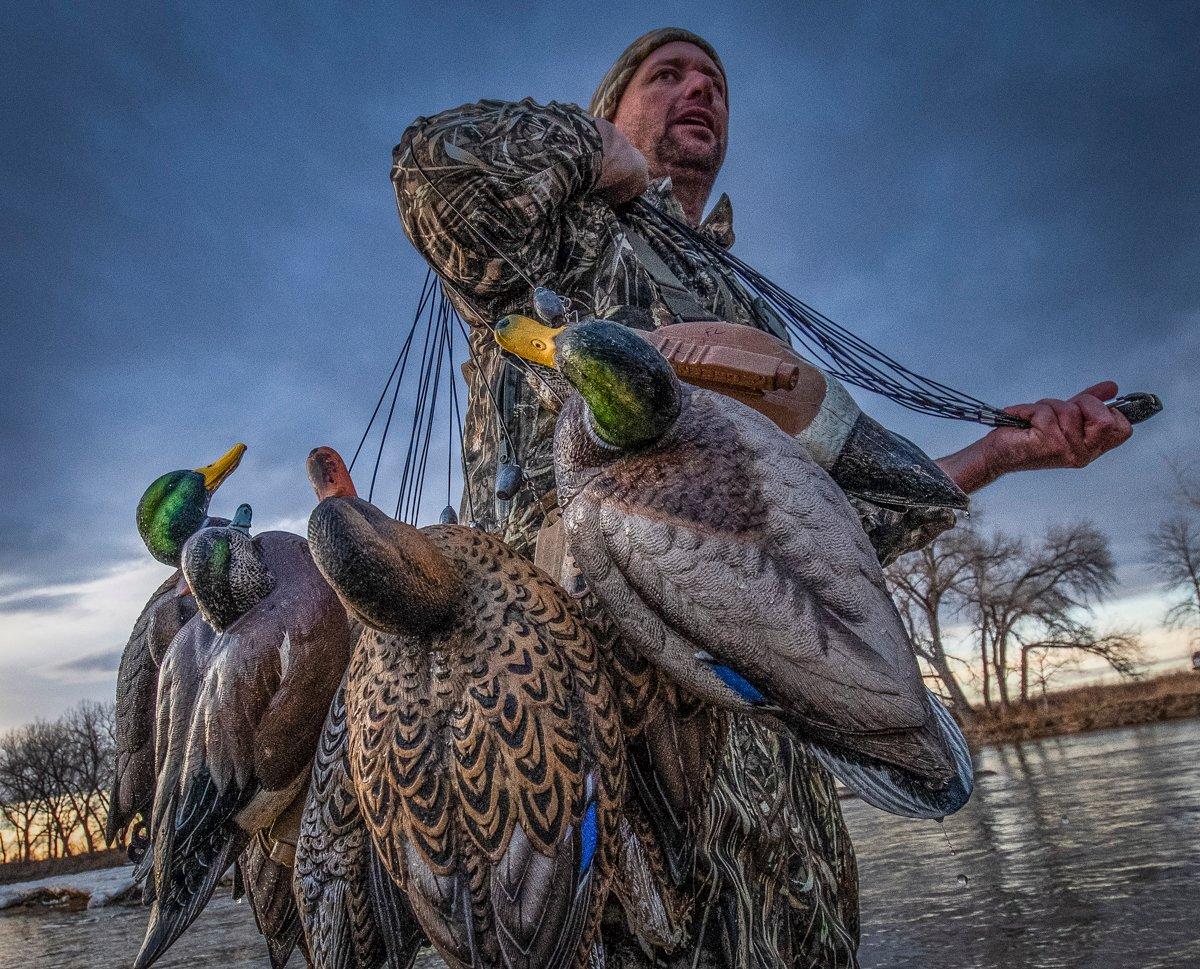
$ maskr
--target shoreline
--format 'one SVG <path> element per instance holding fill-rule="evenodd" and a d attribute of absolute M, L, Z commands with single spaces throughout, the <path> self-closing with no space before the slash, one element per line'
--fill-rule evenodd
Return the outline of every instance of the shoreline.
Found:
<path fill-rule="evenodd" d="M 1127 683 L 1081 687 L 1049 694 L 1043 699 L 1010 707 L 1004 715 L 975 707 L 975 719 L 962 726 L 972 748 L 1017 744 L 1028 741 L 1188 719 L 1200 719 L 1200 673 L 1185 671 Z M 134 894 L 131 877 L 117 881 L 114 873 L 133 870 L 121 848 L 61 859 L 0 865 L 0 912 L 23 908 L 99 907 L 123 902 Z"/>
<path fill-rule="evenodd" d="M 1011 706 L 1004 714 L 974 707 L 975 718 L 963 724 L 964 733 L 972 746 L 1015 744 L 1025 741 L 1195 718 L 1200 718 L 1200 673 L 1185 671 L 1130 682 L 1080 687 L 1048 694 L 1045 698 Z"/>

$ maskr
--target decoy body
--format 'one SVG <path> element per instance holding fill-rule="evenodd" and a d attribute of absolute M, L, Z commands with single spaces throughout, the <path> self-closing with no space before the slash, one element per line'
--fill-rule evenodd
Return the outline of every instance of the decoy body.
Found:
<path fill-rule="evenodd" d="M 729 709 L 748 711 L 783 722 L 811 744 L 831 770 L 869 802 L 891 812 L 918 817 L 941 817 L 963 806 L 971 791 L 971 764 L 957 727 L 924 686 L 902 623 L 886 589 L 880 565 L 845 495 L 798 442 L 757 411 L 727 397 L 681 384 L 663 357 L 633 331 L 614 322 L 589 319 L 558 330 L 510 316 L 497 327 L 497 340 L 506 349 L 542 365 L 555 366 L 577 391 L 559 413 L 555 441 L 556 477 L 568 546 L 592 590 L 604 601 L 626 640 L 694 694 Z"/>
<path fill-rule="evenodd" d="M 602 640 L 602 654 L 611 671 L 624 735 L 628 785 L 621 832 L 619 869 L 614 888 L 631 931 L 645 949 L 671 955 L 692 941 L 690 932 L 696 915 L 694 904 L 698 890 L 696 850 L 718 762 L 730 724 L 726 712 L 688 694 L 617 635 L 603 636 L 612 619 L 590 614 L 592 628 Z"/>
<path fill-rule="evenodd" d="M 296 899 L 293 892 L 293 869 L 272 857 L 270 844 L 265 832 L 259 831 L 249 842 L 237 860 L 236 877 L 243 896 L 248 900 L 257 928 L 266 941 L 272 969 L 282 969 L 297 945 L 303 946 L 302 925 Z"/>
<path fill-rule="evenodd" d="M 344 673 L 352 646 L 346 611 L 313 564 L 304 539 L 281 531 L 249 536 L 250 509 L 242 505 L 230 526 L 203 528 L 188 539 L 182 555 L 183 572 L 212 637 L 182 635 L 173 642 L 159 675 L 159 724 L 167 723 L 170 736 L 161 760 L 152 829 L 154 898 L 146 936 L 134 966 L 149 966 L 173 943 L 207 903 L 219 878 L 254 836 L 286 809 L 308 781 L 311 761 L 329 704 Z"/>
<path fill-rule="evenodd" d="M 310 476 L 321 500 L 309 520 L 309 539 L 318 565 L 351 611 L 370 627 L 358 643 L 345 683 L 349 770 L 371 842 L 392 880 L 402 888 L 427 938 L 452 967 L 498 966 L 531 969 L 582 966 L 590 957 L 611 878 L 623 785 L 621 734 L 609 686 L 599 666 L 597 644 L 562 588 L 501 542 L 476 530 L 451 524 L 412 529 L 357 498 L 340 456 L 322 447 L 309 456 Z"/>
<path fill-rule="evenodd" d="M 148 825 L 154 800 L 156 769 L 155 742 L 155 707 L 160 666 L 171 642 L 198 612 L 180 568 L 183 545 L 203 525 L 224 522 L 206 517 L 211 497 L 227 477 L 237 468 L 246 447 L 238 443 L 216 462 L 194 470 L 177 470 L 159 477 L 149 486 L 139 503 L 136 518 L 139 531 L 149 551 L 159 561 L 175 569 L 150 598 L 138 618 L 123 653 L 118 672 L 115 713 L 116 762 L 105 835 L 109 845 L 138 818 L 140 828 Z M 147 834 L 141 831 L 130 849 L 136 861 Z"/>

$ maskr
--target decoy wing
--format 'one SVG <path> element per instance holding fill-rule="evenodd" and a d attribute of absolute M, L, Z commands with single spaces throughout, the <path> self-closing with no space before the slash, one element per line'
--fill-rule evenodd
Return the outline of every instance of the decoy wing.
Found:
<path fill-rule="evenodd" d="M 590 944 L 600 916 L 592 894 L 606 892 L 621 795 L 621 739 L 611 694 L 599 668 L 595 642 L 574 613 L 564 591 L 497 540 L 463 527 L 435 526 L 425 530 L 469 576 L 457 622 L 427 645 L 402 637 L 363 638 L 375 648 L 356 652 L 349 682 L 358 684 L 360 696 L 347 695 L 353 734 L 368 719 L 381 726 L 378 734 L 363 729 L 351 750 L 361 805 L 384 862 L 392 873 L 401 873 L 412 907 L 431 940 L 453 966 L 497 964 L 543 969 L 571 967 Z M 428 674 L 392 686 L 385 671 L 393 666 L 391 650 L 430 650 L 437 655 L 453 655 L 463 678 L 454 690 Z M 448 715 L 447 731 L 438 730 L 425 696 Z M 478 925 L 471 907 L 482 906 L 489 916 Z M 484 938 L 478 927 L 489 923 L 496 937 Z"/>
<path fill-rule="evenodd" d="M 800 730 L 807 739 L 880 760 L 940 781 L 950 773 L 948 752 L 921 729 L 933 720 L 912 649 L 885 586 L 878 562 L 845 496 L 803 450 L 760 415 L 705 391 L 685 392 L 684 411 L 673 429 L 651 452 L 633 453 L 602 468 L 569 505 L 566 516 L 570 545 L 592 588 L 606 600 L 626 635 L 691 688 L 728 706 L 762 708 Z M 645 623 L 648 612 L 662 621 Z"/>
<path fill-rule="evenodd" d="M 295 863 L 295 892 L 313 969 L 409 969 L 424 938 L 401 891 L 385 874 L 382 880 L 372 869 L 373 851 L 359 808 L 349 770 L 344 689 L 337 690 L 314 759 L 309 798 L 302 818 Z"/>
<path fill-rule="evenodd" d="M 174 793 L 177 789 L 186 758 L 189 731 L 197 695 L 202 685 L 205 665 L 208 661 L 216 638 L 214 629 L 197 613 L 184 626 L 168 646 L 159 669 L 155 722 L 155 791 L 149 833 L 151 844 L 157 844 L 167 829 L 173 826 Z M 146 878 L 155 862 L 156 849 L 146 852 L 135 871 L 135 880 L 144 881 L 143 902 L 149 905 L 155 896 L 157 878 Z"/>
<path fill-rule="evenodd" d="M 263 832 L 259 832 L 249 843 L 236 862 L 257 928 L 266 941 L 272 969 L 282 969 L 302 936 L 302 928 L 292 885 L 292 870 L 272 858 Z"/>
<path fill-rule="evenodd" d="M 171 641 L 183 626 L 196 612 L 195 601 L 180 592 L 181 572 L 176 570 L 152 595 L 136 621 L 122 656 L 118 672 L 115 708 L 115 767 L 105 831 L 106 843 L 111 846 L 139 815 L 148 828 L 154 799 L 156 766 L 155 749 L 155 725 L 159 666 Z M 130 843 L 131 858 L 137 860 L 137 845 Z"/>

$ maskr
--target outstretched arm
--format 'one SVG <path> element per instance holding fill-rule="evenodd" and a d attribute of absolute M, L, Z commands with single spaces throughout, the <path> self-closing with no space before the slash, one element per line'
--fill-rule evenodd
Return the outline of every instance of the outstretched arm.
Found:
<path fill-rule="evenodd" d="M 976 491 L 1009 472 L 1053 468 L 1080 468 L 1127 440 L 1132 434 L 1131 424 L 1121 413 L 1103 403 L 1117 395 L 1117 383 L 1102 381 L 1067 400 L 1045 399 L 1032 404 L 1021 404 L 1006 408 L 1007 412 L 1031 422 L 1031 428 L 997 428 L 964 449 L 940 459 L 937 463 L 966 493 Z"/>

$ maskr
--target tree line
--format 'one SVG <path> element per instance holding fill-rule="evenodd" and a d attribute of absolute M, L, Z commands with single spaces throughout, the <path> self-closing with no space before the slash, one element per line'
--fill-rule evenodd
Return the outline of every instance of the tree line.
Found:
<path fill-rule="evenodd" d="M 80 851 L 93 852 L 103 847 L 109 788 L 114 767 L 114 704 L 84 701 L 54 720 L 38 720 L 0 735 L 0 863 L 64 857 Z"/>
<path fill-rule="evenodd" d="M 1077 669 L 1085 659 L 1099 660 L 1124 677 L 1138 676 L 1144 647 L 1135 629 L 1097 629 L 1096 608 L 1116 587 L 1116 574 L 1108 537 L 1091 522 L 1054 526 L 1037 539 L 959 526 L 921 550 L 903 556 L 886 571 L 888 583 L 920 660 L 961 719 L 969 722 L 979 717 L 967 694 L 973 691 L 986 712 L 1001 715 L 1014 704 L 1045 696 L 1051 679 L 1065 670 Z M 1171 600 L 1162 621 L 1170 627 L 1200 629 L 1200 485 L 1182 482 L 1178 512 L 1161 523 L 1147 538 L 1147 564 Z"/>

